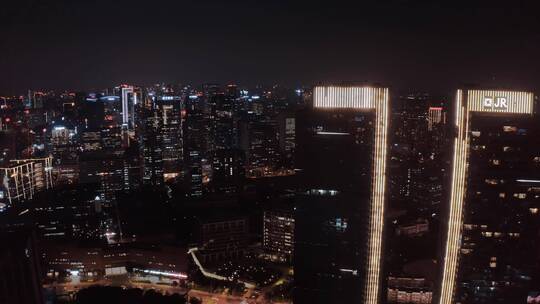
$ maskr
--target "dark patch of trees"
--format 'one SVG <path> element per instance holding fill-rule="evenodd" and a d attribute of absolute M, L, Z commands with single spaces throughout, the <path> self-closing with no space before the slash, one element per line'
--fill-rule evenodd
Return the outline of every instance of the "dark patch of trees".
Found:
<path fill-rule="evenodd" d="M 80 290 L 77 294 L 74 303 L 79 304 L 113 303 L 120 304 L 186 304 L 188 303 L 186 295 L 173 294 L 171 295 L 163 295 L 152 290 L 144 291 L 140 289 L 124 289 L 119 287 L 97 286 L 93 286 L 91 287 Z"/>

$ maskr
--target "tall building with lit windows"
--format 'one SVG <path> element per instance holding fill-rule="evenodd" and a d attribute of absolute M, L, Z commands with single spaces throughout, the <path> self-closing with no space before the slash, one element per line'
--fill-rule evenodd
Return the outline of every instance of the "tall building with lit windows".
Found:
<path fill-rule="evenodd" d="M 524 92 L 489 90 L 458 90 L 456 98 L 455 127 L 450 191 L 447 214 L 441 263 L 443 267 L 437 304 L 470 303 L 527 303 L 528 293 L 538 292 L 540 222 L 540 142 L 537 119 L 533 112 L 534 98 L 532 93 Z"/>
<path fill-rule="evenodd" d="M 121 89 L 122 114 L 122 126 L 126 129 L 130 129 L 133 127 L 134 115 L 133 105 L 136 104 L 136 96 L 134 93 L 134 88 L 130 86 L 122 86 Z"/>
<path fill-rule="evenodd" d="M 53 188 L 52 166 L 53 160 L 51 156 L 46 158 L 26 159 L 19 159 L 11 160 L 8 167 L 0 168 L 0 210 L 7 206 L 27 200 L 33 199 L 36 193 Z"/>
<path fill-rule="evenodd" d="M 313 89 L 313 107 L 297 114 L 296 137 L 298 141 L 295 164 L 299 174 L 301 191 L 297 194 L 294 218 L 295 222 L 294 269 L 295 280 L 294 303 L 361 303 L 374 304 L 382 301 L 382 252 L 386 187 L 386 169 L 389 114 L 389 96 L 387 88 L 346 86 L 320 86 Z"/>
<path fill-rule="evenodd" d="M 163 177 L 165 181 L 178 179 L 181 175 L 183 158 L 183 129 L 184 115 L 182 98 L 179 96 L 159 96 L 154 111 L 154 115 L 158 121 L 160 145 L 162 152 Z"/>

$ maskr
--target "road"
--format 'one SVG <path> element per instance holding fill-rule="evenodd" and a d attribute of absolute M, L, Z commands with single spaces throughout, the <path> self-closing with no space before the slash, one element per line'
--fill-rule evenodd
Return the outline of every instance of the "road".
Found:
<path fill-rule="evenodd" d="M 66 295 L 71 296 L 80 290 L 94 285 L 107 286 L 119 286 L 127 288 L 139 288 L 145 290 L 151 289 L 164 294 L 175 294 L 173 293 L 184 294 L 187 292 L 189 297 L 195 297 L 200 298 L 203 302 L 203 304 L 255 304 L 278 303 L 269 301 L 264 298 L 264 293 L 258 293 L 251 289 L 246 292 L 244 296 L 236 296 L 225 293 L 215 293 L 194 289 L 188 291 L 184 288 L 167 285 L 156 284 L 130 281 L 119 284 L 106 279 L 93 282 L 80 282 L 56 283 L 44 285 L 45 288 L 55 288 L 58 295 Z"/>
<path fill-rule="evenodd" d="M 200 298 L 203 302 L 203 304 L 232 304 L 247 303 L 251 304 L 260 303 L 264 302 L 257 302 L 254 300 L 250 301 L 242 297 L 225 294 L 218 294 L 197 290 L 190 290 L 188 294 L 191 297 L 195 297 Z"/>

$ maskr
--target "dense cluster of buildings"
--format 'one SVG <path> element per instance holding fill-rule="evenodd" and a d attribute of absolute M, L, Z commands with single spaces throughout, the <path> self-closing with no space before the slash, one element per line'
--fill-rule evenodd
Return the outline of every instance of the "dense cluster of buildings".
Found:
<path fill-rule="evenodd" d="M 103 277 L 138 273 L 163 276 L 184 282 L 201 275 L 202 264 L 209 269 L 224 262 L 257 259 L 292 271 L 282 279 L 294 280 L 291 300 L 297 303 L 510 303 L 520 303 L 540 292 L 540 262 L 537 245 L 540 234 L 540 146 L 534 94 L 528 92 L 470 89 L 458 90 L 452 99 L 421 93 L 395 94 L 385 87 L 340 85 L 288 90 L 277 86 L 249 88 L 208 84 L 200 87 L 164 85 L 141 87 L 126 85 L 90 93 L 29 92 L 26 96 L 4 98 L 0 113 L 0 230 L 7 235 L 25 230 L 25 238 L 42 244 L 40 267 L 28 275 L 35 280 L 60 280 L 62 274 L 75 274 L 98 282 Z M 188 255 L 197 253 L 196 264 Z M 9 247 L 0 254 L 11 254 Z"/>

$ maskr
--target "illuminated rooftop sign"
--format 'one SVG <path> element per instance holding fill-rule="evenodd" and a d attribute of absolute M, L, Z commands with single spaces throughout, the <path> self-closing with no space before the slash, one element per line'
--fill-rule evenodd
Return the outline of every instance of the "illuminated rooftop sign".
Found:
<path fill-rule="evenodd" d="M 329 86 L 325 87 L 314 87 L 314 108 L 333 108 L 356 109 L 372 109 L 376 108 L 376 104 L 383 95 L 388 95 L 388 89 L 383 88 L 365 87 L 337 86 Z"/>
<path fill-rule="evenodd" d="M 469 111 L 478 112 L 497 112 L 504 113 L 527 114 L 532 114 L 533 110 L 534 97 L 533 93 L 525 92 L 504 91 L 494 90 L 467 90 L 467 103 Z"/>

